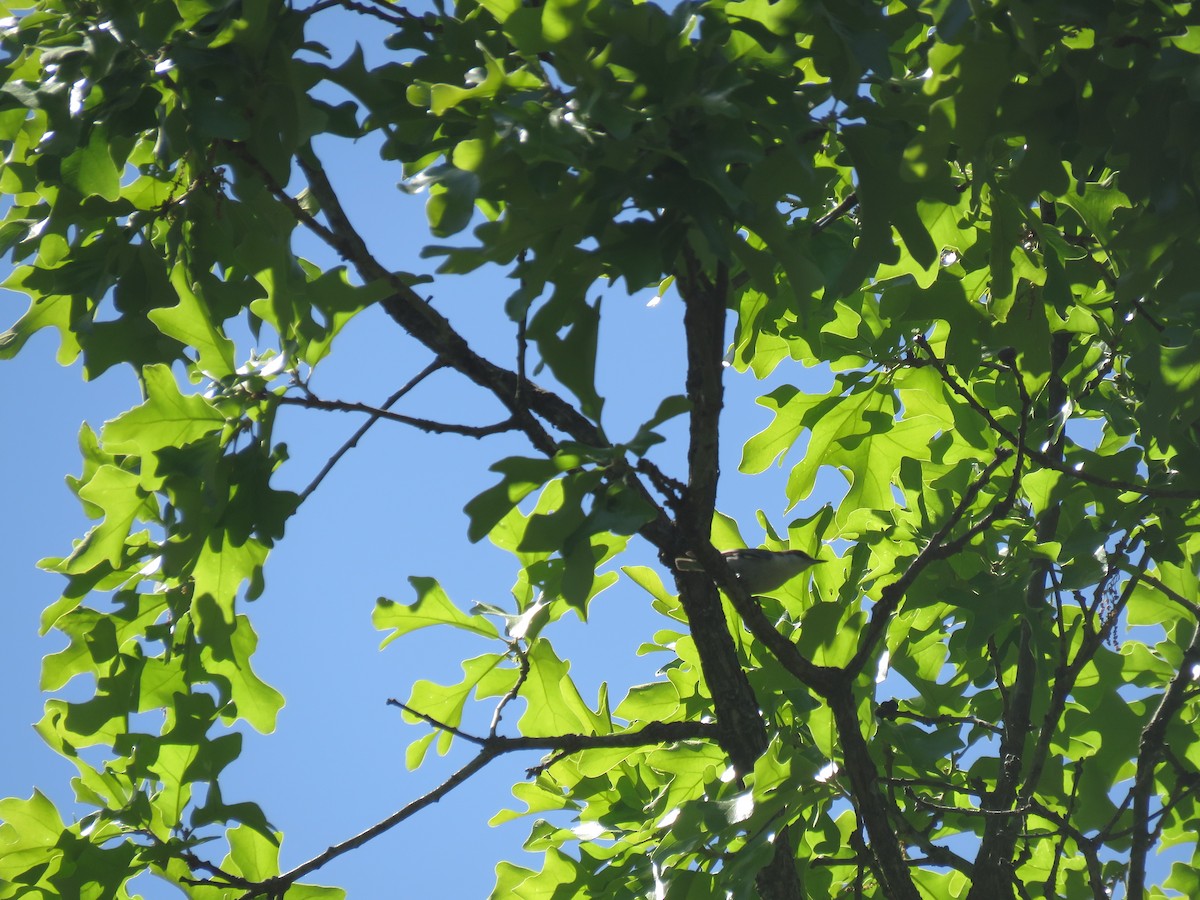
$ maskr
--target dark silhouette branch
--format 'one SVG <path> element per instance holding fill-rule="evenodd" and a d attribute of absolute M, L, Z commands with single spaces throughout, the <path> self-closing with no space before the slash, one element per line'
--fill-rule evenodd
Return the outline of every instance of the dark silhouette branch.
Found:
<path fill-rule="evenodd" d="M 380 302 L 386 312 L 406 332 L 437 355 L 444 363 L 494 395 L 509 411 L 518 428 L 538 451 L 549 457 L 557 453 L 558 443 L 535 416 L 582 444 L 603 449 L 611 447 L 597 426 L 561 397 L 527 379 L 524 374 L 499 367 L 475 353 L 450 322 L 414 291 L 401 276 L 387 269 L 377 261 L 351 223 L 315 154 L 308 147 L 297 161 L 330 226 L 315 228 L 311 215 L 297 218 L 351 264 L 366 282 L 385 282 L 393 293 Z M 634 478 L 631 486 L 655 514 L 653 519 L 638 532 L 661 551 L 678 543 L 674 527 L 643 485 Z M 267 186 L 285 204 L 286 192 L 268 180 Z M 263 178 L 270 178 L 260 166 L 256 170 Z"/>
<path fill-rule="evenodd" d="M 1180 661 L 1178 670 L 1170 682 L 1150 720 L 1143 729 L 1139 741 L 1132 807 L 1133 816 L 1132 837 L 1126 894 L 1130 897 L 1142 897 L 1145 890 L 1146 858 L 1153 839 L 1151 825 L 1150 800 L 1155 791 L 1155 771 L 1163 754 L 1167 727 L 1183 706 L 1186 688 L 1193 680 L 1192 668 L 1200 662 L 1200 628 L 1194 628 L 1191 640 Z"/>
<path fill-rule="evenodd" d="M 716 739 L 716 725 L 700 722 L 654 722 L 636 731 L 609 735 L 572 734 L 541 738 L 500 736 L 485 738 L 478 754 L 439 785 L 386 818 L 349 839 L 334 845 L 311 859 L 276 877 L 259 882 L 250 882 L 220 873 L 230 885 L 246 890 L 241 900 L 281 895 L 289 886 L 338 857 L 367 843 L 441 799 L 500 755 L 526 750 L 553 750 L 569 754 L 589 749 L 623 747 L 632 748 L 701 739 Z M 221 871 L 196 859 L 194 867 L 216 872 Z M 453 730 L 457 734 L 466 737 L 463 733 Z"/>
<path fill-rule="evenodd" d="M 525 750 L 552 750 L 571 754 L 582 750 L 604 748 L 634 748 L 690 740 L 714 740 L 719 730 L 714 723 L 698 722 L 649 722 L 633 731 L 594 735 L 573 733 L 546 737 L 507 736 L 499 735 L 474 735 L 429 716 L 394 698 L 389 698 L 386 702 L 422 720 L 438 730 L 444 731 L 481 747 L 507 753 Z"/>
<path fill-rule="evenodd" d="M 1045 596 L 1053 563 L 1047 560 L 1034 560 L 1026 586 L 1024 607 L 1019 625 L 1016 670 L 1005 715 L 998 753 L 1000 764 L 994 790 L 982 800 L 984 807 L 992 811 L 1023 809 L 1027 804 L 1018 804 L 1018 787 L 1025 767 L 1026 743 L 1032 729 L 1031 717 L 1035 694 L 1039 683 L 1039 661 L 1035 653 L 1035 624 L 1046 616 Z M 987 819 L 976 860 L 976 876 L 967 900 L 987 900 L 1009 896 L 1017 883 L 1009 867 L 1019 832 L 1019 817 Z M 1050 444 L 1048 458 L 1061 463 L 1066 440 L 1064 428 L 1054 435 L 1053 416 L 1066 402 L 1068 388 L 1061 375 L 1070 345 L 1070 335 L 1061 332 L 1051 336 L 1050 377 L 1046 393 L 1047 428 Z M 1062 507 L 1054 505 L 1041 512 L 1034 528 L 1039 543 L 1054 539 Z"/>
<path fill-rule="evenodd" d="M 870 841 L 870 854 L 874 870 L 883 887 L 883 894 L 892 900 L 918 900 L 920 895 L 908 870 L 899 839 L 891 825 L 892 820 L 899 817 L 899 812 L 884 796 L 879 769 L 871 755 L 863 735 L 851 681 L 841 679 L 825 698 L 831 710 L 841 747 L 843 768 L 850 783 L 852 800 Z"/>
<path fill-rule="evenodd" d="M 367 420 L 330 458 L 299 496 L 299 503 L 303 503 L 317 488 L 346 453 L 355 447 L 371 427 L 384 416 L 372 412 Z M 385 412 L 426 378 L 445 365 L 436 359 L 411 380 L 387 398 L 378 409 Z"/>
<path fill-rule="evenodd" d="M 904 718 L 936 726 L 949 725 L 970 725 L 994 732 L 999 733 L 1001 729 L 993 723 L 974 716 L 941 715 L 937 716 L 922 714 L 898 708 L 891 709 L 881 705 L 878 711 L 879 718 L 893 720 Z"/>
<path fill-rule="evenodd" d="M 311 16 L 331 8 L 340 8 L 363 15 L 370 16 L 397 27 L 410 27 L 415 24 L 427 31 L 440 30 L 440 27 L 426 27 L 423 18 L 415 15 L 403 7 L 388 2 L 385 8 L 352 0 L 320 0 L 322 1 L 299 11 L 306 16 Z"/>
<path fill-rule="evenodd" d="M 723 402 L 723 365 L 727 295 L 730 289 L 728 267 L 720 262 L 712 279 L 705 273 L 691 248 L 685 246 L 681 268 L 676 271 L 676 285 L 683 300 L 687 355 L 686 391 L 689 402 L 688 487 L 675 508 L 681 538 L 659 551 L 668 567 L 685 551 L 705 548 L 714 555 L 709 539 L 714 514 L 719 471 L 719 420 Z M 714 581 L 702 572 L 693 574 L 675 573 L 682 603 L 716 713 L 720 743 L 741 778 L 753 770 L 754 762 L 767 750 L 768 738 L 758 701 L 739 660 Z M 757 877 L 757 888 L 762 900 L 800 900 L 803 893 L 795 867 L 793 847 L 785 827 L 776 836 L 774 856 Z"/>
<path fill-rule="evenodd" d="M 855 208 L 858 204 L 857 191 L 851 193 L 831 210 L 816 221 L 811 228 L 814 233 L 820 232 Z"/>
<path fill-rule="evenodd" d="M 271 400 L 280 404 L 329 411 L 364 413 L 370 417 L 369 424 L 381 419 L 411 426 L 428 433 L 455 434 L 476 438 L 517 430 L 519 426 L 512 418 L 486 426 L 478 426 L 443 423 L 392 412 L 385 407 L 374 407 L 360 402 L 322 399 L 307 391 L 305 396 L 272 395 L 266 394 L 260 395 L 260 399 Z"/>

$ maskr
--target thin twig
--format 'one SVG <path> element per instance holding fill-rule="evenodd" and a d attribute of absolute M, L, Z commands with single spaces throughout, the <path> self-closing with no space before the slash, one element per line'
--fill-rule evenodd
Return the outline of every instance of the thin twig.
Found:
<path fill-rule="evenodd" d="M 1024 453 L 1031 459 L 1046 467 L 1082 481 L 1112 490 L 1138 493 L 1148 496 L 1182 499 L 1194 499 L 1200 496 L 1200 491 L 1161 488 L 1119 480 L 1111 480 L 1091 474 L 1081 467 L 1077 468 L 1044 452 L 1024 446 Z M 1005 441 L 1020 449 L 1023 445 L 1017 435 L 1000 423 L 993 414 L 974 397 L 950 372 L 944 361 L 935 354 L 923 335 L 919 334 L 913 339 L 929 356 L 932 363 L 950 389 L 968 403 Z"/>
<path fill-rule="evenodd" d="M 950 724 L 955 725 L 974 725 L 998 733 L 1002 730 L 992 723 L 974 716 L 955 716 L 951 715 L 933 716 L 918 713 L 897 708 L 885 711 L 881 704 L 879 715 L 880 719 L 891 719 L 906 718 L 932 725 Z"/>
<path fill-rule="evenodd" d="M 922 797 L 914 792 L 910 792 L 908 796 L 918 805 L 945 814 L 959 814 L 969 816 L 992 818 L 1001 818 L 1019 816 L 1023 816 L 1031 811 L 1031 807 L 1027 806 L 1005 809 L 997 809 L 978 807 L 960 807 L 935 803 Z"/>
<path fill-rule="evenodd" d="M 1012 455 L 1012 451 L 998 447 L 995 457 L 965 491 L 952 513 L 906 568 L 899 578 L 882 589 L 880 599 L 872 609 L 871 616 L 855 654 L 844 670 L 853 677 L 862 670 L 884 632 L 890 619 L 907 591 L 925 569 L 936 560 L 945 558 L 959 551 L 966 541 L 946 542 L 949 534 L 962 518 L 997 468 Z"/>
<path fill-rule="evenodd" d="M 489 738 L 495 738 L 505 707 L 519 696 L 520 691 L 530 673 L 530 665 L 527 652 L 523 651 L 518 641 L 513 641 L 512 648 L 517 657 L 519 669 L 518 676 L 513 685 L 501 698 L 494 709 L 488 732 Z"/>
<path fill-rule="evenodd" d="M 408 425 L 430 433 L 448 433 L 478 438 L 514 430 L 519 428 L 512 418 L 488 426 L 477 426 L 442 423 L 391 412 L 385 409 L 358 402 L 322 399 L 308 392 L 304 397 L 284 395 L 280 396 L 264 394 L 259 397 L 265 400 L 273 400 L 279 404 L 331 411 L 364 413 L 376 419 L 383 419 Z"/>
<path fill-rule="evenodd" d="M 438 786 L 381 821 L 279 876 L 252 884 L 241 900 L 282 893 L 287 887 L 336 858 L 367 843 L 441 799 L 497 757 L 508 753 L 525 750 L 553 750 L 571 753 L 594 748 L 634 748 L 697 739 L 714 740 L 718 734 L 716 724 L 701 722 L 652 722 L 635 731 L 606 735 L 571 734 L 540 738 L 530 737 L 489 737 L 477 755 Z"/>
<path fill-rule="evenodd" d="M 398 27 L 402 27 L 414 24 L 424 25 L 422 18 L 413 14 L 403 7 L 388 3 L 388 10 L 356 2 L 352 0 L 322 0 L 312 6 L 299 11 L 302 15 L 311 16 L 331 8 L 341 8 L 364 15 L 371 16 Z"/>
<path fill-rule="evenodd" d="M 814 233 L 822 231 L 836 220 L 855 208 L 858 204 L 857 191 L 851 193 L 842 201 L 829 212 L 820 218 L 813 224 L 812 229 Z"/>
<path fill-rule="evenodd" d="M 1166 730 L 1170 722 L 1182 707 L 1185 689 L 1193 677 L 1192 668 L 1200 659 L 1200 629 L 1195 629 L 1188 647 L 1184 651 L 1178 670 L 1171 680 L 1150 720 L 1142 730 L 1139 742 L 1136 772 L 1133 791 L 1133 827 L 1126 895 L 1130 897 L 1142 897 L 1145 885 L 1146 858 L 1153 836 L 1150 826 L 1150 797 L 1155 787 L 1154 773 L 1164 746 Z"/>
<path fill-rule="evenodd" d="M 429 724 L 438 730 L 445 732 L 482 747 L 487 745 L 489 739 L 465 732 L 458 728 L 419 711 L 412 707 L 394 698 L 389 698 L 385 703 L 390 706 L 394 706 L 411 715 Z"/>
<path fill-rule="evenodd" d="M 474 735 L 419 711 L 396 699 L 390 697 L 386 702 L 424 721 L 437 729 L 461 738 L 482 748 L 490 749 L 502 754 L 524 750 L 546 750 L 563 751 L 569 755 L 583 750 L 602 748 L 632 748 L 690 740 L 716 738 L 717 726 L 713 723 L 687 721 L 679 722 L 667 722 L 655 721 L 643 724 L 638 730 L 594 735 L 574 733 L 543 737 L 507 736 L 491 734 L 486 736 Z"/>
<path fill-rule="evenodd" d="M 300 494 L 298 503 L 303 503 L 317 488 L 334 467 L 349 450 L 354 448 L 370 428 L 383 417 L 373 413 L 368 419 L 330 458 L 306 488 Z M 435 359 L 411 380 L 386 399 L 378 409 L 385 412 L 427 377 L 445 365 L 440 359 Z"/>
<path fill-rule="evenodd" d="M 465 782 L 503 752 L 500 748 L 484 748 L 475 757 L 435 788 L 409 803 L 393 814 L 349 839 L 334 845 L 311 859 L 276 877 L 265 881 L 243 895 L 242 900 L 278 893 L 308 874 L 321 868 L 334 859 L 365 844 L 438 801 Z"/>

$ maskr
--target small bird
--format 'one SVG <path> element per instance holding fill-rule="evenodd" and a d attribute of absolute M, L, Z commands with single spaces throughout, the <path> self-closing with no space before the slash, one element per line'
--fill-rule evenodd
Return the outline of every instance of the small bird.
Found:
<path fill-rule="evenodd" d="M 736 577 L 749 594 L 769 593 L 817 563 L 824 562 L 800 550 L 735 549 L 722 554 Z M 689 555 L 675 559 L 675 567 L 682 572 L 693 572 L 704 571 L 701 563 Z"/>

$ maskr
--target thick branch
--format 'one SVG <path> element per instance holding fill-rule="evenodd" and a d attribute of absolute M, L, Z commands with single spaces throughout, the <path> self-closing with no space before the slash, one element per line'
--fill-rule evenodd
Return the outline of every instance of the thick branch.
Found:
<path fill-rule="evenodd" d="M 834 720 L 842 750 L 844 769 L 851 785 L 852 795 L 858 814 L 866 829 L 877 874 L 883 885 L 883 895 L 892 900 L 919 900 L 920 894 L 913 882 L 898 839 L 890 821 L 889 805 L 882 791 L 883 780 L 863 737 L 851 683 L 844 681 L 827 698 Z"/>
<path fill-rule="evenodd" d="M 1146 859 L 1153 837 L 1150 826 L 1150 800 L 1155 791 L 1155 771 L 1164 751 L 1166 730 L 1172 718 L 1181 710 L 1185 697 L 1185 689 L 1193 680 L 1192 668 L 1200 662 L 1200 628 L 1196 628 L 1177 670 L 1151 719 L 1143 729 L 1139 742 L 1137 766 L 1133 792 L 1133 829 L 1126 897 L 1143 897 L 1145 889 Z"/>
<path fill-rule="evenodd" d="M 1036 623 L 1046 615 L 1045 594 L 1052 565 L 1048 560 L 1034 561 L 1026 587 L 1024 606 L 1018 639 L 1016 674 L 1005 715 L 999 749 L 1000 768 L 994 792 L 983 800 L 989 810 L 1011 810 L 1017 798 L 1017 790 L 1024 768 L 1026 743 L 1032 728 L 1031 713 L 1039 676 L 1034 634 Z M 1009 867 L 1019 831 L 1019 817 L 987 819 L 976 863 L 976 875 L 968 900 L 1009 897 L 1015 883 Z M 1051 373 L 1046 396 L 1048 418 L 1064 407 L 1067 397 L 1067 387 L 1060 374 L 1071 342 L 1069 333 L 1058 333 L 1051 338 Z M 1061 507 L 1053 506 L 1041 513 L 1034 529 L 1039 542 L 1051 540 L 1056 534 Z M 1065 442 L 1064 430 L 1060 429 L 1046 457 L 1061 464 Z"/>
<path fill-rule="evenodd" d="M 451 367 L 494 395 L 509 411 L 516 424 L 535 448 L 549 457 L 555 454 L 558 444 L 533 414 L 582 444 L 603 449 L 609 444 L 596 426 L 562 398 L 523 377 L 520 373 L 499 367 L 475 353 L 451 324 L 399 276 L 378 263 L 350 222 L 312 150 L 297 160 L 331 227 L 326 229 L 302 211 L 293 210 L 299 220 L 354 266 L 365 282 L 385 281 L 394 293 L 380 303 L 394 321 Z M 628 483 L 657 515 L 639 532 L 661 551 L 677 545 L 674 528 L 639 480 L 630 478 Z M 267 180 L 268 187 L 284 203 L 287 194 Z M 270 178 L 259 168 L 260 177 Z"/>
<path fill-rule="evenodd" d="M 729 290 L 728 268 L 720 262 L 713 280 L 709 280 L 689 247 L 684 250 L 684 271 L 678 273 L 677 286 L 683 299 L 688 366 L 686 381 L 687 397 L 691 400 L 687 489 L 678 504 L 680 530 L 684 539 L 667 548 L 667 564 L 687 549 L 708 548 L 719 476 L 719 419 L 723 403 L 723 362 L 727 294 Z M 740 775 L 748 774 L 769 743 L 755 694 L 741 665 L 714 582 L 703 573 L 677 576 L 683 605 L 717 717 L 721 745 Z M 758 875 L 757 886 L 762 900 L 799 900 L 802 894 L 790 839 L 786 829 L 777 833 L 773 858 Z"/>

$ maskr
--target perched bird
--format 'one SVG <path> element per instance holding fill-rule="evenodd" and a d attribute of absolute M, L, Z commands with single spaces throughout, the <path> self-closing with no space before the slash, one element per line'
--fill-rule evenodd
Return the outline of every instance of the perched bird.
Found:
<path fill-rule="evenodd" d="M 773 551 L 764 549 L 735 549 L 722 554 L 736 577 L 749 594 L 767 593 L 776 589 L 797 575 L 821 561 L 800 550 Z M 675 559 L 675 567 L 682 572 L 693 572 L 704 571 L 701 562 L 689 556 Z"/>

